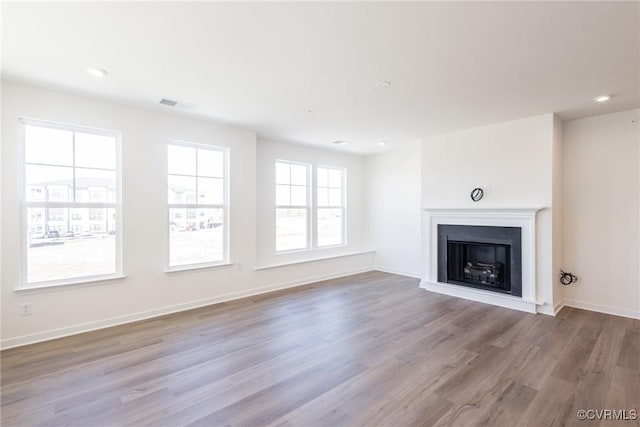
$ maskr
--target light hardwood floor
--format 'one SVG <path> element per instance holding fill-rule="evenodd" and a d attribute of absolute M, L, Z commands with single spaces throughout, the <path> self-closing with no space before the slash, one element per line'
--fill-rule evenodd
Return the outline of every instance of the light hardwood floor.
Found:
<path fill-rule="evenodd" d="M 640 321 L 567 308 L 556 317 L 533 315 L 426 292 L 419 289 L 417 280 L 378 272 L 371 272 L 207 307 L 2 352 L 1 425 L 96 426 L 134 425 L 343 426 L 475 425 L 496 426 L 578 425 L 577 409 L 640 409 Z M 616 421 L 602 425 L 637 426 L 639 421 Z M 598 421 L 586 421 L 583 425 L 601 425 Z"/>

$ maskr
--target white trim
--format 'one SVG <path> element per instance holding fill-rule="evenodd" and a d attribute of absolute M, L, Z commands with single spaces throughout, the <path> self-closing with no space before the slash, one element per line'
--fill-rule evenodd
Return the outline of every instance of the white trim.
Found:
<path fill-rule="evenodd" d="M 165 219 L 166 219 L 166 236 L 167 242 L 165 250 L 165 273 L 205 268 L 228 265 L 230 264 L 230 208 L 231 204 L 230 197 L 230 148 L 228 147 L 204 143 L 198 143 L 173 139 L 167 139 L 166 150 L 167 155 L 165 164 L 166 168 L 165 172 L 165 190 L 168 189 L 168 185 L 169 175 L 191 177 L 195 179 L 196 185 L 196 204 L 190 204 L 186 203 L 182 204 L 169 203 L 167 191 Z M 175 265 L 171 266 L 171 215 L 170 213 L 172 209 L 222 209 L 223 215 L 223 254 L 222 261 L 214 261 L 202 263 Z M 188 147 L 196 150 L 196 175 L 180 174 L 170 174 L 168 169 L 169 163 L 169 157 L 168 153 L 170 145 L 181 147 Z M 198 175 L 197 149 L 221 152 L 223 156 L 223 177 L 214 177 L 203 175 Z M 198 204 L 198 178 L 215 179 L 222 179 L 223 183 L 223 204 Z"/>
<path fill-rule="evenodd" d="M 549 314 L 548 308 L 543 304 L 537 303 L 536 290 L 536 214 L 543 207 L 509 208 L 435 208 L 423 209 L 423 246 L 425 273 L 421 286 L 427 290 L 515 309 L 534 313 L 539 312 Z M 522 297 L 519 297 L 438 282 L 437 276 L 438 254 L 438 228 L 439 224 L 454 225 L 516 227 L 521 228 L 522 266 Z"/>
<path fill-rule="evenodd" d="M 317 164 L 314 168 L 316 181 L 315 179 L 314 195 L 313 199 L 315 224 L 313 224 L 315 240 L 316 243 L 315 248 L 320 249 L 344 246 L 348 246 L 347 235 L 347 172 L 347 168 L 344 167 L 332 166 L 321 164 Z M 319 168 L 337 170 L 341 172 L 341 184 L 340 188 L 342 199 L 342 206 L 324 206 L 320 207 L 317 202 L 318 189 L 317 172 Z M 332 245 L 320 245 L 318 242 L 318 211 L 321 209 L 341 209 L 342 211 L 341 237 L 342 239 L 340 243 Z M 322 187 L 328 190 L 332 188 L 334 189 L 337 187 L 328 187 L 328 176 L 327 179 L 327 187 Z"/>
<path fill-rule="evenodd" d="M 216 297 L 189 302 L 132 314 L 115 317 L 94 322 L 90 322 L 74 326 L 56 329 L 38 333 L 2 340 L 0 346 L 2 350 L 50 340 L 133 322 L 219 303 L 279 290 L 301 286 L 320 281 L 338 278 L 374 270 L 372 266 L 344 270 L 339 272 L 324 274 L 262 287 L 230 293 Z"/>
<path fill-rule="evenodd" d="M 76 279 L 68 279 L 57 281 L 41 282 L 37 285 L 31 286 L 27 286 L 14 289 L 14 292 L 22 294 L 30 294 L 43 293 L 53 291 L 72 289 L 103 284 L 107 284 L 116 281 L 123 281 L 127 276 L 123 274 L 112 274 L 110 275 L 94 276 L 84 277 Z"/>
<path fill-rule="evenodd" d="M 623 308 L 591 303 L 583 301 L 565 298 L 562 302 L 563 306 L 586 310 L 607 314 L 636 319 L 640 319 L 640 310 L 634 310 Z"/>
<path fill-rule="evenodd" d="M 274 210 L 275 214 L 274 219 L 274 249 L 276 255 L 280 255 L 299 251 L 312 250 L 314 247 L 314 243 L 312 210 L 313 200 L 312 191 L 314 179 L 314 169 L 312 164 L 302 162 L 280 159 L 276 159 L 274 163 L 274 183 Z M 306 244 L 304 247 L 278 250 L 277 213 L 279 209 L 295 209 L 299 210 L 306 209 Z M 291 205 L 291 191 L 292 187 L 303 187 L 302 185 L 296 184 L 292 184 L 291 173 L 291 165 L 303 166 L 307 169 L 306 184 L 306 205 Z M 280 184 L 277 180 L 277 169 L 279 163 L 289 165 L 289 184 Z M 279 205 L 277 202 L 278 186 L 289 186 L 289 205 Z"/>
<path fill-rule="evenodd" d="M 114 279 L 124 278 L 123 267 L 123 252 L 122 177 L 122 133 L 118 131 L 30 118 L 18 117 L 18 155 L 20 203 L 19 208 L 19 227 L 20 253 L 18 286 L 13 290 L 20 291 L 49 288 L 72 285 L 80 285 Z M 115 175 L 116 198 L 115 203 L 111 202 L 100 203 L 54 202 L 35 202 L 27 201 L 26 194 L 26 151 L 25 130 L 26 126 L 49 128 L 70 131 L 73 135 L 73 163 L 70 167 L 73 172 L 73 199 L 75 200 L 76 183 L 75 178 L 75 133 L 80 132 L 113 137 L 115 141 L 116 156 Z M 116 218 L 115 239 L 115 271 L 106 275 L 73 277 L 48 281 L 28 282 L 28 261 L 27 212 L 30 207 L 50 206 L 68 208 L 89 208 L 94 207 L 108 209 L 114 209 Z"/>
<path fill-rule="evenodd" d="M 283 263 L 264 265 L 254 267 L 254 271 L 258 271 L 263 270 L 288 266 L 294 265 L 314 262 L 333 259 L 354 256 L 368 254 L 372 254 L 376 252 L 373 250 L 366 251 L 361 251 L 345 253 L 321 257 L 299 260 Z"/>
<path fill-rule="evenodd" d="M 543 305 L 543 303 L 503 294 L 479 289 L 468 288 L 450 284 L 435 282 L 421 281 L 420 287 L 428 291 L 461 298 L 478 302 L 485 303 L 526 312 L 531 313 L 538 313 L 537 307 Z"/>
<path fill-rule="evenodd" d="M 563 298 L 554 305 L 553 315 L 555 316 L 565 307 L 564 300 Z"/>
<path fill-rule="evenodd" d="M 165 269 L 165 273 L 175 273 L 191 271 L 199 270 L 214 269 L 231 266 L 234 264 L 231 262 L 222 262 L 218 263 L 214 263 L 192 264 L 188 264 L 179 266 L 175 266 L 170 268 Z"/>
<path fill-rule="evenodd" d="M 415 272 L 383 266 L 376 265 L 374 270 L 387 273 L 405 276 L 419 279 L 423 278 L 420 276 L 422 276 L 420 272 Z"/>
<path fill-rule="evenodd" d="M 559 310 L 556 310 L 555 306 L 553 307 L 552 307 L 548 304 L 545 303 L 540 305 L 537 308 L 537 313 L 551 316 L 555 316 Z"/>

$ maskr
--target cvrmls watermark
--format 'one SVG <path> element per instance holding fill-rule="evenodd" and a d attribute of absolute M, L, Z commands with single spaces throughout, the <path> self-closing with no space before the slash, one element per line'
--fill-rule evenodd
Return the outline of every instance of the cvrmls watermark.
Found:
<path fill-rule="evenodd" d="M 637 409 L 579 409 L 576 414 L 580 420 L 612 420 L 621 421 L 638 420 L 638 413 Z"/>

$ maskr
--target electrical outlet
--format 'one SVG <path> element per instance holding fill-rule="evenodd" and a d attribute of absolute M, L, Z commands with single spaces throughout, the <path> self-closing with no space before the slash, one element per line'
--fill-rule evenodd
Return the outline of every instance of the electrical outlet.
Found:
<path fill-rule="evenodd" d="M 21 304 L 21 315 L 23 316 L 27 316 L 32 314 L 32 310 L 31 303 L 25 303 Z"/>

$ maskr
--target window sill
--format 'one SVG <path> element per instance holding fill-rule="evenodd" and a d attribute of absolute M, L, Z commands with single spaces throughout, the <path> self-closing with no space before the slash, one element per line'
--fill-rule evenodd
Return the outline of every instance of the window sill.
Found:
<path fill-rule="evenodd" d="M 165 269 L 165 273 L 169 274 L 174 273 L 186 272 L 202 270 L 223 268 L 232 266 L 234 264 L 231 262 L 223 262 L 225 263 L 207 264 L 190 265 L 184 266 L 180 266 L 172 267 Z"/>
<path fill-rule="evenodd" d="M 314 262 L 334 259 L 353 256 L 360 255 L 376 253 L 374 250 L 369 250 L 367 251 L 363 251 L 351 252 L 322 257 L 318 257 L 300 260 L 293 261 L 285 263 L 272 264 L 268 265 L 258 266 L 254 268 L 254 271 L 257 271 L 282 267 L 290 266 L 294 265 Z"/>
<path fill-rule="evenodd" d="M 310 248 L 311 247 L 297 249 L 283 250 L 277 251 L 275 252 L 276 256 L 287 255 L 301 253 L 311 253 L 316 251 L 320 251 L 333 249 L 340 248 L 345 248 L 349 245 L 346 243 L 342 243 L 340 244 L 324 246 L 318 246 Z"/>
<path fill-rule="evenodd" d="M 43 284 L 25 285 L 19 288 L 15 289 L 15 292 L 29 294 L 41 293 L 59 291 L 70 289 L 107 284 L 117 281 L 121 281 L 126 278 L 126 275 L 118 274 L 107 276 L 99 277 L 88 279 L 71 280 L 59 283 Z"/>

